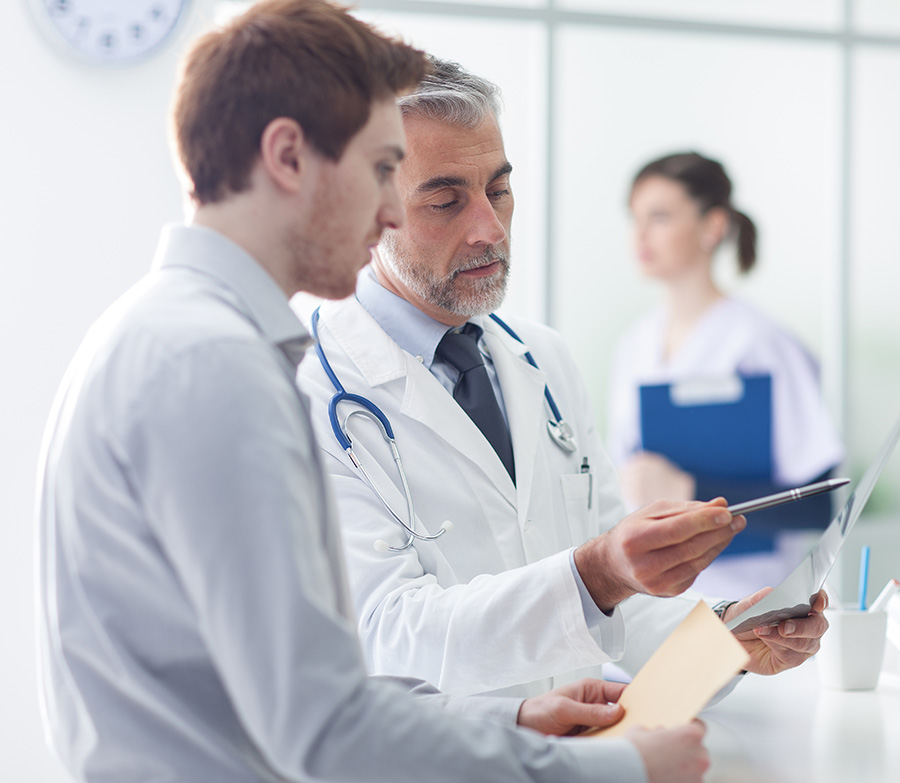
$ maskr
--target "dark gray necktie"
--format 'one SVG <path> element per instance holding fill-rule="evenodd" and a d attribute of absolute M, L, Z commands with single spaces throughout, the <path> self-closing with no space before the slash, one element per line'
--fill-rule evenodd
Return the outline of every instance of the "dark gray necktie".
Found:
<path fill-rule="evenodd" d="M 435 355 L 457 369 L 460 374 L 453 391 L 453 397 L 490 442 L 515 484 L 515 472 L 512 446 L 509 431 L 498 403 L 486 368 L 477 344 L 483 330 L 475 324 L 466 323 L 461 330 L 451 330 L 445 334 L 435 351 Z"/>

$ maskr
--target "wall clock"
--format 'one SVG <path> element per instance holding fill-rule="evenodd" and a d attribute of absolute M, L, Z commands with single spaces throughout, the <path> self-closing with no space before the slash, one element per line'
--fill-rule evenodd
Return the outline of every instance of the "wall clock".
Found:
<path fill-rule="evenodd" d="M 140 61 L 157 51 L 173 33 L 190 0 L 29 0 L 35 17 L 51 42 L 57 45 L 64 51 L 90 63 L 101 65 L 125 65 Z"/>

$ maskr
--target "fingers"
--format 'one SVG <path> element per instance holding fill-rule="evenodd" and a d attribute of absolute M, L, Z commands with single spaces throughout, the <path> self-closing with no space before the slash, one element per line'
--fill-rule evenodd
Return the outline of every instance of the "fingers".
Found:
<path fill-rule="evenodd" d="M 567 699 L 561 706 L 556 718 L 561 725 L 570 729 L 588 727 L 605 728 L 618 722 L 624 714 L 624 708 L 617 704 L 588 704 Z"/>
<path fill-rule="evenodd" d="M 732 535 L 742 529 L 746 524 L 746 520 L 743 516 L 734 517 L 719 503 L 681 503 L 657 502 L 633 514 L 623 520 L 627 539 L 633 547 L 642 551 L 650 551 L 680 544 L 708 531 L 720 531 L 727 535 Z"/>
<path fill-rule="evenodd" d="M 828 606 L 829 602 L 827 594 L 824 590 L 820 590 L 814 597 L 812 603 L 812 612 L 823 612 Z"/>
<path fill-rule="evenodd" d="M 728 544 L 736 533 L 744 528 L 747 520 L 742 516 L 731 517 L 723 498 L 707 503 L 692 502 L 686 503 L 658 502 L 625 518 L 611 530 L 583 544 L 574 551 L 575 565 L 591 596 L 600 610 L 607 611 L 636 591 L 661 596 L 677 595 L 689 587 L 697 576 Z"/>
<path fill-rule="evenodd" d="M 767 626 L 756 628 L 740 640 L 750 654 L 750 661 L 746 668 L 759 674 L 772 675 L 801 664 L 819 650 L 821 637 L 827 629 L 828 623 L 823 614 L 815 613 L 803 618 L 786 620 L 776 626 Z"/>
<path fill-rule="evenodd" d="M 623 683 L 587 678 L 576 683 L 576 687 L 580 688 L 580 696 L 575 696 L 578 700 L 590 703 L 601 704 L 618 701 L 627 684 Z"/>
<path fill-rule="evenodd" d="M 577 734 L 589 727 L 605 728 L 619 722 L 625 710 L 618 704 L 609 702 L 618 700 L 625 687 L 625 683 L 616 683 L 593 679 L 584 679 L 521 702 L 517 720 L 518 724 L 547 734 L 558 735 Z"/>
<path fill-rule="evenodd" d="M 708 752 L 702 743 L 706 728 L 697 721 L 687 725 L 671 729 L 630 729 L 624 736 L 637 747 L 643 759 L 649 783 L 700 783 L 705 772 L 709 769 L 710 761 Z"/>
<path fill-rule="evenodd" d="M 635 555 L 631 560 L 634 576 L 646 591 L 655 595 L 676 595 L 688 588 L 700 572 L 704 569 L 726 548 L 733 538 L 733 532 L 729 527 L 699 534 L 679 544 L 652 551 L 639 556 Z M 743 516 L 734 519 L 741 528 L 746 522 Z"/>
<path fill-rule="evenodd" d="M 765 626 L 755 629 L 757 636 L 772 641 L 779 639 L 796 643 L 790 646 L 796 649 L 801 649 L 805 641 L 812 640 L 818 641 L 828 628 L 828 622 L 821 613 L 814 613 L 805 618 L 796 618 L 783 621 L 776 626 Z"/>
<path fill-rule="evenodd" d="M 773 590 L 772 586 L 767 586 L 738 601 L 734 608 L 735 610 L 735 616 L 756 604 Z"/>

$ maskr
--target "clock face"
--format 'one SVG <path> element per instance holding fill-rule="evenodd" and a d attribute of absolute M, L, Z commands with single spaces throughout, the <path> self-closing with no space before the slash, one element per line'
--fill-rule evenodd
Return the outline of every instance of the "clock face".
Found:
<path fill-rule="evenodd" d="M 97 64 L 125 64 L 142 59 L 159 47 L 173 31 L 189 0 L 33 0 L 32 4 L 39 21 L 53 39 L 62 43 L 65 49 L 82 58 Z"/>

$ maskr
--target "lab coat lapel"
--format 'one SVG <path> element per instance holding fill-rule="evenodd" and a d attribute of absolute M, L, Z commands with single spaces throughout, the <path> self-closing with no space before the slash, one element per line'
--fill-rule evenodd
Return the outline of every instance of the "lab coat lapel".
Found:
<path fill-rule="evenodd" d="M 425 367 L 397 345 L 354 298 L 323 306 L 323 319 L 341 347 L 371 388 L 405 377 L 402 400 L 398 400 L 401 413 L 423 424 L 464 458 L 475 463 L 512 507 L 516 504 L 515 488 L 503 464 L 485 437 L 449 393 Z M 403 444 L 398 440 L 398 447 L 403 454 Z"/>
<path fill-rule="evenodd" d="M 411 359 L 407 382 L 401 410 L 404 414 L 422 423 L 465 458 L 475 463 L 512 507 L 516 502 L 515 487 L 502 462 L 489 442 L 451 395 L 425 367 Z"/>
<path fill-rule="evenodd" d="M 488 322 L 485 332 L 485 341 L 498 375 L 511 431 L 516 471 L 516 485 L 518 520 L 521 529 L 525 528 L 529 511 L 539 439 L 546 430 L 547 416 L 543 409 L 546 377 L 542 371 L 531 366 L 524 357 L 526 347 L 503 332 L 492 322 Z"/>

